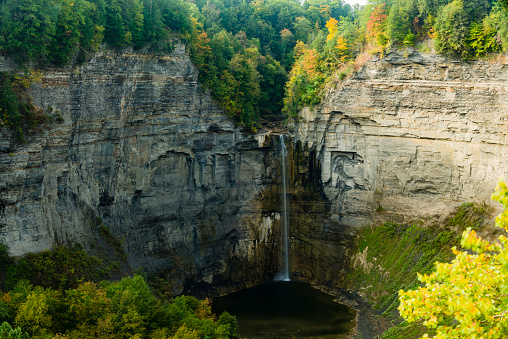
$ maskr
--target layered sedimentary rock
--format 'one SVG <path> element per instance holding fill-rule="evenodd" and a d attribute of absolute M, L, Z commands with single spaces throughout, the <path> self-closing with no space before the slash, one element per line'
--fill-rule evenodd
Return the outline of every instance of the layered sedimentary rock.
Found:
<path fill-rule="evenodd" d="M 253 284 L 273 276 L 279 264 L 280 215 L 281 203 L 279 156 L 269 133 L 246 135 L 236 128 L 198 82 L 197 72 L 187 56 L 183 45 L 177 45 L 173 54 L 164 57 L 138 53 L 116 53 L 102 49 L 88 64 L 64 69 L 46 69 L 42 84 L 33 85 L 30 91 L 36 105 L 63 117 L 62 123 L 52 122 L 43 133 L 32 136 L 26 144 L 14 144 L 5 130 L 0 139 L 0 240 L 15 255 L 46 250 L 59 243 L 80 242 L 91 248 L 99 224 L 105 225 L 122 243 L 132 268 L 142 267 L 147 271 L 165 275 L 176 294 L 193 287 L 202 291 L 211 286 L 222 286 L 221 292 Z M 360 70 L 328 92 L 321 106 L 301 111 L 302 119 L 294 126 L 289 169 L 291 181 L 290 208 L 291 249 L 290 260 L 293 277 L 320 285 L 336 287 L 347 267 L 342 264 L 356 238 L 356 227 L 379 220 L 409 219 L 443 213 L 462 201 L 487 201 L 499 176 L 508 177 L 508 64 L 473 62 L 453 62 L 434 56 L 409 52 L 407 56 L 394 53 L 366 63 Z M 0 57 L 0 70 L 12 70 L 15 65 Z"/>
<path fill-rule="evenodd" d="M 64 118 L 62 123 L 52 123 L 44 133 L 32 136 L 27 143 L 17 145 L 11 142 L 4 130 L 0 153 L 0 242 L 7 245 L 11 254 L 16 255 L 49 249 L 57 243 L 80 242 L 88 246 L 98 224 L 103 223 L 122 243 L 132 268 L 142 267 L 149 272 L 165 272 L 176 293 L 182 291 L 186 281 L 202 284 L 224 282 L 248 285 L 267 278 L 278 264 L 274 239 L 278 239 L 279 210 L 263 200 L 265 190 L 278 191 L 269 187 L 278 181 L 277 168 L 272 166 L 269 137 L 265 135 L 244 135 L 214 102 L 198 82 L 197 71 L 190 61 L 183 45 L 178 45 L 171 55 L 162 57 L 139 53 L 118 53 L 102 50 L 87 64 L 67 69 L 45 69 L 42 84 L 32 86 L 31 91 L 35 104 Z M 0 63 L 3 70 L 14 67 L 5 58 Z"/>
<path fill-rule="evenodd" d="M 295 157 L 296 173 L 304 182 L 309 175 L 309 167 L 315 168 L 311 176 L 320 182 L 322 195 L 327 206 L 326 212 L 315 219 L 324 218 L 325 222 L 307 223 L 308 227 L 297 227 L 293 234 L 293 245 L 296 258 L 295 269 L 302 279 L 310 279 L 323 284 L 328 283 L 339 273 L 341 255 L 335 245 L 337 233 L 380 220 L 414 220 L 419 217 L 442 215 L 463 201 L 488 201 L 499 177 L 508 178 L 508 64 L 483 61 L 462 62 L 449 60 L 433 55 L 423 55 L 414 51 L 387 54 L 384 58 L 369 61 L 357 72 L 328 91 L 320 107 L 302 110 L 300 121 L 294 125 L 293 140 L 307 157 L 302 161 Z M 336 266 L 323 267 L 320 262 L 339 262 Z M 319 260 L 315 260 L 314 252 L 324 253 Z M 334 251 L 322 251 L 323 246 L 332 246 Z M 343 225 L 334 228 L 330 225 Z"/>

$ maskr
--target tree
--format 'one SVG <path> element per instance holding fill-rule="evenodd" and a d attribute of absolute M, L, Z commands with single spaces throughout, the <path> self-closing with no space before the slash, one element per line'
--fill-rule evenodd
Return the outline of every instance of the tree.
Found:
<path fill-rule="evenodd" d="M 320 57 L 316 50 L 306 46 L 303 42 L 299 41 L 295 46 L 294 53 L 296 60 L 294 65 L 289 75 L 289 79 L 286 85 L 286 91 L 284 101 L 283 113 L 288 117 L 295 118 L 299 110 L 304 106 L 317 104 L 320 100 L 325 79 L 319 68 L 320 62 Z"/>
<path fill-rule="evenodd" d="M 310 43 L 309 38 L 309 36 L 312 30 L 312 24 L 307 18 L 303 17 L 297 17 L 295 20 L 294 26 L 295 32 L 295 36 L 298 41 L 302 41 L 305 43 Z"/>
<path fill-rule="evenodd" d="M 107 0 L 105 8 L 106 8 L 105 35 L 105 40 L 110 46 L 115 47 L 122 47 L 128 44 L 128 36 L 124 26 L 124 21 L 121 4 L 120 0 Z"/>
<path fill-rule="evenodd" d="M 233 44 L 234 39 L 230 33 L 223 29 L 212 37 L 209 45 L 213 56 L 213 61 L 219 71 L 227 70 L 229 65 L 230 60 L 233 58 L 235 51 Z"/>
<path fill-rule="evenodd" d="M 81 32 L 80 36 L 80 40 L 78 45 L 79 49 L 78 62 L 82 62 L 91 58 L 102 44 L 104 37 L 104 27 L 102 23 L 104 21 L 103 4 L 99 3 L 96 5 L 92 2 L 86 3 L 86 11 L 80 27 Z"/>
<path fill-rule="evenodd" d="M 219 317 L 217 323 L 219 324 L 219 328 L 216 331 L 220 337 L 231 339 L 239 339 L 239 328 L 238 323 L 235 316 L 230 315 L 228 312 L 223 312 Z"/>
<path fill-rule="evenodd" d="M 82 0 L 62 0 L 58 16 L 55 25 L 55 35 L 48 47 L 49 51 L 48 59 L 55 64 L 64 65 L 68 63 L 72 56 L 78 52 L 84 52 L 90 54 L 95 52 L 102 41 L 102 35 L 103 27 L 93 23 L 96 9 L 92 3 Z M 86 56 L 81 59 L 86 59 Z"/>
<path fill-rule="evenodd" d="M 186 39 L 190 34 L 193 28 L 193 24 L 191 22 L 191 11 L 189 3 L 178 0 L 154 0 L 154 4 L 157 4 L 160 9 L 164 26 L 166 30 L 166 28 L 175 32 L 180 32 L 182 36 Z"/>
<path fill-rule="evenodd" d="M 221 19 L 220 17 L 221 11 L 215 3 L 208 1 L 207 2 L 202 8 L 201 12 L 204 17 L 204 26 L 206 30 L 207 30 L 215 26 L 220 28 L 220 23 Z"/>
<path fill-rule="evenodd" d="M 508 51 L 508 10 L 503 9 L 501 6 L 496 6 L 490 14 L 484 19 L 483 23 L 483 27 L 489 31 L 493 28 L 495 28 L 497 32 L 494 37 L 496 43 L 501 46 L 503 51 Z"/>
<path fill-rule="evenodd" d="M 497 242 L 492 243 L 479 237 L 474 230 L 468 228 L 463 234 L 461 244 L 467 251 L 452 250 L 456 256 L 451 263 L 436 263 L 435 272 L 429 275 L 418 275 L 418 279 L 426 285 L 416 290 L 399 292 L 400 305 L 399 310 L 401 315 L 408 321 L 423 321 L 424 325 L 435 330 L 436 334 L 433 338 L 439 339 L 450 338 L 506 338 L 508 334 L 508 281 L 508 238 L 504 235 L 499 237 Z M 508 231 L 508 189 L 505 183 L 500 181 L 492 198 L 502 204 L 505 211 L 496 217 L 496 226 Z"/>
<path fill-rule="evenodd" d="M 260 95 L 259 102 L 257 106 L 261 115 L 263 116 L 280 114 L 284 93 L 284 87 L 287 80 L 287 74 L 280 63 L 270 56 L 261 56 L 258 60 L 257 70 L 260 75 Z"/>
<path fill-rule="evenodd" d="M 445 6 L 436 18 L 436 22 L 434 27 L 436 34 L 436 48 L 437 52 L 449 55 L 465 55 L 467 52 L 467 48 L 466 39 L 469 34 L 469 22 L 464 8 L 464 4 L 463 0 L 454 0 L 454 1 Z"/>
<path fill-rule="evenodd" d="M 164 26 L 163 21 L 162 14 L 158 6 L 153 6 L 153 0 L 145 0 L 144 9 L 144 35 L 146 43 L 151 44 L 150 48 L 154 51 L 170 52 L 171 46 L 168 41 L 169 39 L 169 30 Z"/>
<path fill-rule="evenodd" d="M 190 329 L 184 324 L 179 328 L 173 336 L 171 336 L 171 339 L 200 339 L 199 334 L 197 330 L 195 329 Z"/>
<path fill-rule="evenodd" d="M 428 17 L 428 15 L 430 15 L 434 17 L 436 17 L 442 8 L 444 6 L 448 4 L 450 0 L 417 0 L 417 6 L 419 11 L 424 18 Z"/>
<path fill-rule="evenodd" d="M 0 326 L 0 339 L 29 339 L 29 335 L 25 332 L 22 331 L 20 327 L 14 328 L 8 323 L 7 322 L 3 322 Z"/>
<path fill-rule="evenodd" d="M 58 291 L 47 290 L 41 291 L 35 291 L 28 295 L 26 301 L 19 307 L 15 321 L 18 326 L 29 329 L 31 333 L 38 335 L 50 333 L 50 329 L 54 326 L 53 315 L 55 314 L 54 309 L 56 301 L 59 295 Z"/>
<path fill-rule="evenodd" d="M 411 27 L 414 20 L 417 15 L 416 11 L 416 7 L 411 0 L 397 0 L 392 6 L 389 13 L 387 20 L 387 36 L 391 43 L 404 43 L 408 35 L 412 35 Z"/>
<path fill-rule="evenodd" d="M 201 301 L 193 297 L 183 296 L 177 297 L 171 302 L 159 299 L 153 294 L 145 280 L 141 276 L 137 275 L 131 278 L 125 278 L 118 282 L 101 281 L 100 287 L 91 282 L 86 282 L 72 289 L 56 291 L 29 284 L 27 280 L 22 280 L 8 293 L 0 294 L 0 323 L 6 322 L 0 326 L 0 339 L 25 339 L 29 338 L 18 329 L 13 330 L 9 324 L 13 322 L 37 338 L 83 339 L 92 338 L 102 338 L 106 339 L 123 338 L 139 339 L 143 338 L 162 339 L 174 336 L 178 337 L 221 339 L 230 339 L 239 338 L 237 319 L 225 313 L 216 320 L 208 300 Z"/>
<path fill-rule="evenodd" d="M 206 32 L 201 32 L 196 38 L 192 40 L 192 44 L 190 52 L 191 57 L 193 61 L 196 65 L 199 71 L 199 80 L 209 88 L 213 91 L 214 86 L 217 84 L 217 68 L 213 61 L 212 50 L 210 46 L 210 40 Z"/>
<path fill-rule="evenodd" d="M 259 81 L 259 74 L 257 70 L 257 61 L 260 55 L 256 47 L 246 48 L 243 53 L 237 53 L 232 59 L 229 65 L 229 72 L 235 79 L 237 85 L 232 89 L 233 97 L 233 109 L 230 113 L 235 121 L 239 125 L 244 126 L 251 130 L 255 129 L 258 118 L 258 113 L 255 107 L 259 99 L 260 92 Z"/>
<path fill-rule="evenodd" d="M 483 24 L 479 24 L 475 22 L 470 26 L 469 44 L 473 53 L 477 57 L 484 56 L 488 53 L 495 51 L 501 51 L 501 43 L 497 40 L 498 34 L 497 27 L 490 24 L 488 20 L 484 20 Z"/>
<path fill-rule="evenodd" d="M 328 32 L 327 41 L 328 41 L 334 37 L 337 34 L 338 30 L 337 26 L 338 22 L 336 19 L 332 17 L 327 21 L 326 25 L 325 25 L 328 30 Z"/>
<path fill-rule="evenodd" d="M 79 322 L 82 326 L 91 327 L 96 326 L 98 319 L 104 317 L 111 312 L 111 300 L 106 297 L 106 292 L 104 288 L 97 287 L 93 282 L 86 282 L 76 287 L 78 288 L 66 291 L 66 302 L 68 305 L 68 314 L 67 318 L 75 322 L 75 327 Z"/>
<path fill-rule="evenodd" d="M 294 47 L 296 40 L 295 42 L 294 34 L 288 29 L 284 29 L 280 31 L 280 35 L 282 43 L 283 49 L 283 55 L 287 52 Z"/>
<path fill-rule="evenodd" d="M 319 24 L 319 27 L 324 27 L 326 23 L 331 17 L 331 13 L 330 2 L 321 0 L 308 0 L 304 2 L 303 7 L 305 11 L 305 17 L 310 20 L 313 25 L 317 23 Z"/>
<path fill-rule="evenodd" d="M 115 283 L 106 283 L 102 286 L 106 291 L 106 297 L 111 300 L 111 308 L 116 317 L 113 318 L 117 330 L 125 337 L 144 331 L 146 321 L 149 319 L 153 320 L 146 326 L 156 328 L 159 320 L 154 316 L 159 310 L 157 301 L 145 280 L 138 274 L 131 278 L 124 278 L 120 281 Z"/>
<path fill-rule="evenodd" d="M 123 0 L 123 16 L 126 25 L 126 29 L 129 33 L 130 39 L 126 39 L 128 43 L 133 45 L 137 49 L 142 48 L 145 42 L 143 31 L 143 26 L 144 22 L 143 7 L 142 3 L 138 0 Z"/>
<path fill-rule="evenodd" d="M 508 0 L 500 0 L 499 2 L 502 7 L 507 11 L 508 11 Z"/>
<path fill-rule="evenodd" d="M 386 22 L 387 16 L 385 13 L 385 3 L 382 3 L 374 7 L 370 15 L 369 21 L 367 22 L 366 31 L 366 37 L 367 41 L 382 48 L 386 45 L 387 41 L 386 32 Z"/>
<path fill-rule="evenodd" d="M 350 57 L 351 52 L 349 47 L 348 42 L 342 35 L 343 31 L 339 28 L 337 19 L 332 18 L 327 22 L 326 26 L 328 29 L 328 34 L 324 48 L 325 55 L 321 58 L 332 64 L 333 70 L 339 64 L 344 64 Z"/>
<path fill-rule="evenodd" d="M 5 6 L 3 14 L 10 17 L 6 20 L 2 20 L 4 39 L 3 48 L 13 55 L 24 61 L 38 59 L 45 59 L 48 55 L 48 45 L 53 39 L 55 28 L 55 19 L 58 14 L 57 5 L 54 1 L 48 0 L 7 0 L 2 7 Z"/>

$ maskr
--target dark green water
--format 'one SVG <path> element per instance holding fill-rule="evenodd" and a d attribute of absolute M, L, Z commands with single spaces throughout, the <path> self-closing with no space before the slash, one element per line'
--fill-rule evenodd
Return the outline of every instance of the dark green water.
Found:
<path fill-rule="evenodd" d="M 355 311 L 344 305 L 335 303 L 332 297 L 313 288 L 308 284 L 290 281 L 272 281 L 213 300 L 212 309 L 216 314 L 226 311 L 236 316 L 239 323 L 242 337 L 249 338 L 345 338 L 354 326 Z"/>

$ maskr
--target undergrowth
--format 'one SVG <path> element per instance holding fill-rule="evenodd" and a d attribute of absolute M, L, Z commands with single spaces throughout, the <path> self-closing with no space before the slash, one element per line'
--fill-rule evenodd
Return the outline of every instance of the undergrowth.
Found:
<path fill-rule="evenodd" d="M 0 72 L 0 127 L 6 127 L 10 129 L 18 142 L 24 142 L 27 134 L 36 132 L 42 128 L 44 124 L 50 121 L 52 118 L 45 114 L 43 110 L 32 103 L 32 98 L 28 95 L 27 90 L 32 83 L 41 82 L 42 73 L 38 72 L 27 71 L 23 76 L 15 73 Z"/>
<path fill-rule="evenodd" d="M 402 289 L 407 290 L 414 289 L 420 286 L 416 273 L 427 274 L 433 272 L 435 261 L 448 262 L 453 258 L 452 247 L 459 246 L 462 233 L 468 226 L 480 231 L 483 226 L 484 220 L 490 216 L 491 212 L 489 207 L 472 203 L 465 203 L 458 208 L 455 213 L 445 220 L 444 224 L 425 225 L 423 221 L 410 224 L 402 224 L 388 223 L 378 226 L 367 227 L 361 231 L 357 248 L 354 256 L 357 260 L 351 263 L 351 272 L 347 275 L 345 283 L 348 289 L 357 291 L 371 303 L 374 309 L 378 311 L 398 325 L 390 329 L 383 334 L 383 338 L 398 339 L 418 338 L 428 330 L 422 325 L 402 323 L 397 310 L 399 305 L 398 291 Z M 363 257 L 363 264 L 357 263 Z"/>
<path fill-rule="evenodd" d="M 101 235 L 110 245 L 118 256 L 122 259 L 124 260 L 126 259 L 126 255 L 122 245 L 122 242 L 116 237 L 112 234 L 108 227 L 101 222 L 98 228 Z"/>
<path fill-rule="evenodd" d="M 89 255 L 80 244 L 73 244 L 66 246 L 61 245 L 49 250 L 38 253 L 30 253 L 16 260 L 8 255 L 5 245 L 0 245 L 0 267 L 2 271 L 0 274 L 0 287 L 4 290 L 10 290 L 21 280 L 27 280 L 33 284 L 48 288 L 64 290 L 71 288 L 75 288 L 80 284 L 86 281 L 100 282 L 102 280 L 110 278 L 111 274 L 119 268 L 119 262 L 105 262 L 97 256 Z"/>

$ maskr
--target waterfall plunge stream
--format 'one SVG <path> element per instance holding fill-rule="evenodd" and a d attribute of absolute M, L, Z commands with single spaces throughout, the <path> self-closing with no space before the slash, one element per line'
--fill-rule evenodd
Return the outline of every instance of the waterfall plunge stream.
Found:
<path fill-rule="evenodd" d="M 288 153 L 283 135 L 279 135 L 281 166 L 282 201 L 281 208 L 281 265 L 275 281 L 271 281 L 218 298 L 213 301 L 212 310 L 217 314 L 226 311 L 236 316 L 239 323 L 242 337 L 249 338 L 305 338 L 334 339 L 349 338 L 351 331 L 355 324 L 355 311 L 347 306 L 339 304 L 333 301 L 333 297 L 325 294 L 313 288 L 308 284 L 291 280 L 289 269 L 289 209 L 287 195 L 288 180 L 287 165 L 287 157 Z"/>
<path fill-rule="evenodd" d="M 282 258 L 281 270 L 276 280 L 290 281 L 289 264 L 289 237 L 288 214 L 287 187 L 286 170 L 286 159 L 288 154 L 287 149 L 285 145 L 284 135 L 281 134 L 279 137 L 281 153 L 282 175 L 282 185 L 283 189 L 282 196 L 282 216 L 283 220 L 281 224 L 282 233 L 282 237 L 281 260 Z"/>

